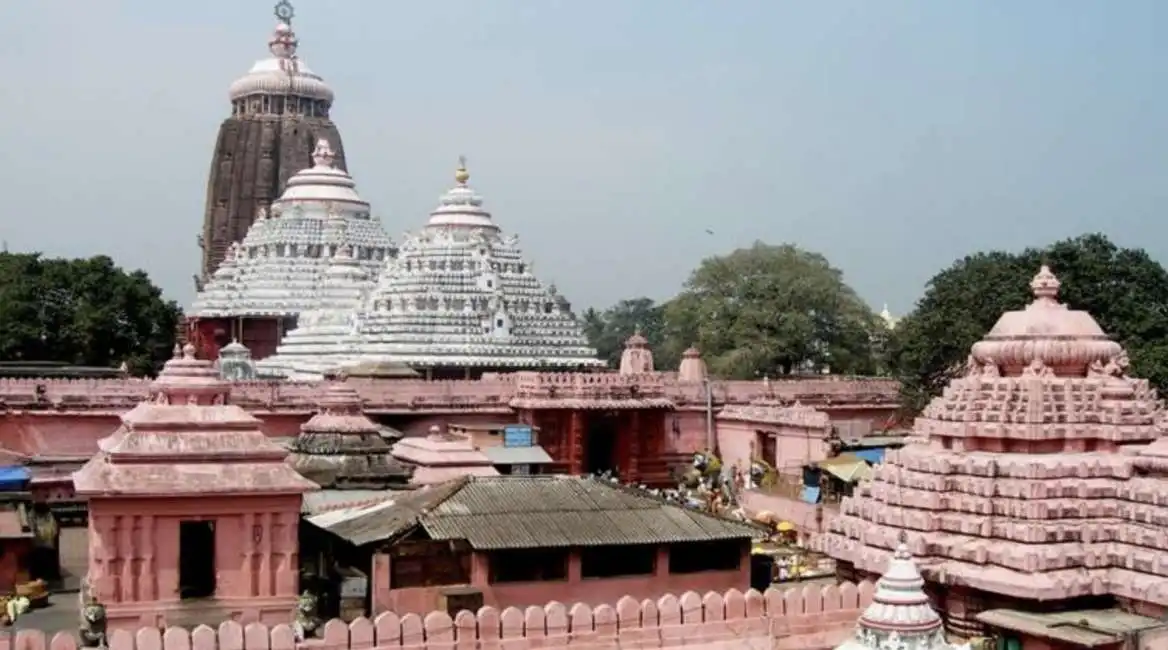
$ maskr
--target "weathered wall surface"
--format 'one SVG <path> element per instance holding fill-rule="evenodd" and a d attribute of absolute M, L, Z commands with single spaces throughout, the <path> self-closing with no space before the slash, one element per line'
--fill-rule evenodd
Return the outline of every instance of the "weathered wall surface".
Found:
<path fill-rule="evenodd" d="M 626 596 L 612 606 L 565 605 L 553 602 L 541 607 L 497 609 L 485 606 L 476 614 L 465 610 L 452 618 L 444 612 L 432 612 L 425 616 L 384 613 L 372 621 L 362 618 L 348 624 L 339 620 L 328 621 L 317 638 L 298 644 L 289 625 L 240 624 L 229 620 L 215 629 L 203 625 L 189 633 L 181 628 L 110 632 L 109 650 L 339 650 L 356 649 L 469 650 L 514 650 L 568 648 L 575 650 L 605 650 L 619 648 L 697 648 L 708 650 L 755 648 L 779 650 L 830 650 L 849 634 L 863 608 L 871 601 L 874 586 L 867 582 L 856 585 L 809 587 L 784 591 L 707 593 L 704 597 L 693 592 L 639 602 Z M 77 644 L 72 635 L 60 633 L 51 638 L 36 630 L 19 630 L 14 636 L 0 635 L 0 650 L 76 650 Z"/>

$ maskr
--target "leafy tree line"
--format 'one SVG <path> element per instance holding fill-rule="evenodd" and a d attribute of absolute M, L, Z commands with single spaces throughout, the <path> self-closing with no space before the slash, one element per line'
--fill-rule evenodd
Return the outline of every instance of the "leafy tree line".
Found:
<path fill-rule="evenodd" d="M 638 327 L 652 347 L 658 369 L 676 370 L 685 349 L 697 344 L 712 373 L 722 377 L 751 379 L 830 369 L 843 374 L 874 374 L 880 362 L 873 343 L 884 335 L 882 322 L 843 280 L 842 274 L 821 255 L 790 245 L 768 245 L 760 242 L 727 255 L 704 259 L 692 273 L 679 295 L 661 305 L 648 298 L 625 299 L 605 311 L 590 309 L 581 314 L 586 336 L 602 357 L 616 368 L 625 341 Z"/>
<path fill-rule="evenodd" d="M 624 343 L 638 325 L 653 348 L 658 369 L 676 370 L 683 350 L 697 343 L 713 373 L 726 378 L 757 378 L 826 368 L 841 374 L 890 374 L 902 381 L 902 400 L 907 413 L 916 413 L 960 371 L 972 345 L 985 336 L 1003 312 L 1025 308 L 1033 299 L 1030 282 L 1042 264 L 1048 265 L 1061 281 L 1060 301 L 1072 308 L 1091 312 L 1104 331 L 1124 346 L 1130 356 L 1132 374 L 1149 379 L 1163 394 L 1168 390 L 1168 271 L 1142 249 L 1120 248 L 1102 234 L 1090 234 L 1019 252 L 991 251 L 967 255 L 933 277 L 914 309 L 889 332 L 823 256 L 789 245 L 773 246 L 761 243 L 700 262 L 677 297 L 660 304 L 646 297 L 623 301 L 604 311 L 590 309 L 582 315 L 589 342 L 616 368 Z"/>
<path fill-rule="evenodd" d="M 942 390 L 968 356 L 971 346 L 986 334 L 1004 311 L 1021 309 L 1033 300 L 1029 283 L 1043 263 L 1049 266 L 1061 283 L 1059 300 L 1071 308 L 1091 313 L 1104 331 L 1125 347 L 1129 355 L 1132 375 L 1147 378 L 1163 394 L 1168 387 L 1168 272 L 1142 249 L 1119 248 L 1104 235 L 1090 234 L 1019 252 L 992 251 L 979 253 L 962 258 L 932 278 L 915 309 L 900 321 L 888 341 L 888 360 L 896 376 L 901 379 L 904 407 L 914 413 Z"/>
<path fill-rule="evenodd" d="M 39 254 L 6 253 L 0 253 L 0 361 L 53 361 L 79 365 L 115 367 L 124 362 L 133 374 L 148 374 L 170 355 L 181 313 L 176 303 L 163 299 L 161 292 L 143 271 L 125 272 L 106 256 L 78 259 L 46 258 Z"/>

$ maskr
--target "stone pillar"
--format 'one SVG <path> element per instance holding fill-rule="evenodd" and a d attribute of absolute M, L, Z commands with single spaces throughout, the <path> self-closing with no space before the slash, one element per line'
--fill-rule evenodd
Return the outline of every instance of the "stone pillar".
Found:
<path fill-rule="evenodd" d="M 643 419 L 639 410 L 633 410 L 629 415 L 627 428 L 625 429 L 628 440 L 628 480 L 636 482 L 640 480 L 639 466 L 639 458 L 641 453 L 643 432 L 642 427 Z"/>
<path fill-rule="evenodd" d="M 580 410 L 573 410 L 571 413 L 566 444 L 567 450 L 568 474 L 577 475 L 583 474 L 584 423 L 584 413 Z"/>
<path fill-rule="evenodd" d="M 975 618 L 984 608 L 984 601 L 981 593 L 971 588 L 951 586 L 942 592 L 943 604 L 941 608 L 946 631 L 952 635 L 963 638 L 971 638 L 982 636 L 986 633 L 984 625 Z"/>
<path fill-rule="evenodd" d="M 581 567 L 582 563 L 580 554 L 578 550 L 572 549 L 568 555 L 567 583 L 574 584 L 581 582 Z"/>

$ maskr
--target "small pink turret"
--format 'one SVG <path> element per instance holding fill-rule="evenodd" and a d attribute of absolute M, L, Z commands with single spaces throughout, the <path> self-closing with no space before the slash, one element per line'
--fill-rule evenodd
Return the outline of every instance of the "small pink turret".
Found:
<path fill-rule="evenodd" d="M 641 334 L 639 325 L 632 336 L 626 341 L 624 350 L 621 357 L 619 374 L 645 374 L 654 372 L 654 365 L 652 352 L 649 347 L 647 339 Z"/>
<path fill-rule="evenodd" d="M 499 474 L 489 457 L 475 446 L 467 435 L 443 433 L 437 425 L 430 428 L 429 435 L 423 438 L 406 438 L 393 445 L 392 454 L 396 459 L 415 466 L 413 482 L 419 485 L 435 484 L 465 476 L 498 476 Z"/>
<path fill-rule="evenodd" d="M 678 379 L 682 382 L 690 382 L 699 383 L 707 380 L 707 368 L 705 363 L 701 356 L 700 352 L 696 346 L 690 346 L 684 353 L 679 366 Z"/>

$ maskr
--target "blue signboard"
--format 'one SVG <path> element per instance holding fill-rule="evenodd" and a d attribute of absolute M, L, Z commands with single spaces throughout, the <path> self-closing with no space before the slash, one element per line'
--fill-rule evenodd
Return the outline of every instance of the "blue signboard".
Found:
<path fill-rule="evenodd" d="M 533 430 L 530 425 L 520 424 L 506 425 L 503 430 L 504 447 L 530 447 L 535 444 Z"/>

